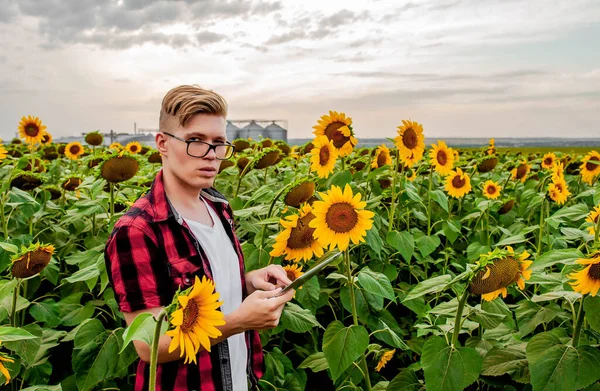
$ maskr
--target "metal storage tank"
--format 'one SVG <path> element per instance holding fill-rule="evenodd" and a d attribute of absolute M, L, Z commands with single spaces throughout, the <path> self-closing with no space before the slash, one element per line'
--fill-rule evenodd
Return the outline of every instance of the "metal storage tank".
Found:
<path fill-rule="evenodd" d="M 282 140 L 286 142 L 287 142 L 287 130 L 273 122 L 273 123 L 265 127 L 266 132 L 265 137 L 271 138 L 273 140 Z"/>
<path fill-rule="evenodd" d="M 231 142 L 232 141 L 236 139 L 242 137 L 238 134 L 240 133 L 240 128 L 235 125 L 231 122 L 227 120 L 226 131 L 227 140 Z"/>
<path fill-rule="evenodd" d="M 258 140 L 262 137 L 267 138 L 266 133 L 264 128 L 258 124 L 253 120 L 249 124 L 240 129 L 239 136 L 245 138 L 250 138 L 254 140 Z"/>

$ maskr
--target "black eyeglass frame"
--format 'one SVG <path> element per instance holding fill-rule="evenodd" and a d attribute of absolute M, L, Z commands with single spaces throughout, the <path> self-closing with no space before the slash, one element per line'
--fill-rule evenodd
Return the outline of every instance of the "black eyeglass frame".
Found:
<path fill-rule="evenodd" d="M 203 158 L 213 149 L 215 153 L 215 158 L 218 160 L 228 160 L 232 158 L 235 152 L 235 148 L 233 144 L 229 142 L 227 142 L 220 144 L 212 144 L 199 140 L 186 140 L 168 132 L 162 131 L 161 132 L 183 142 L 187 143 L 186 151 L 187 155 L 192 157 L 199 158 Z M 197 156 L 189 154 L 189 146 L 193 143 L 200 143 L 205 144 L 209 146 L 209 148 L 205 154 L 201 156 Z M 216 148 L 220 146 L 229 146 L 232 148 L 232 152 L 230 156 L 225 158 L 221 158 L 217 157 L 217 152 Z"/>

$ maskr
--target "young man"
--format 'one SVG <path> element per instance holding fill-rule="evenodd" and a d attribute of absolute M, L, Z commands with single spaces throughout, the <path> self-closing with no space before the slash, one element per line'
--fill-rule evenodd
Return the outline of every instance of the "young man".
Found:
<path fill-rule="evenodd" d="M 277 327 L 284 304 L 293 298 L 294 291 L 275 298 L 281 286 L 291 283 L 282 267 L 273 265 L 245 274 L 241 247 L 234 231 L 232 210 L 224 197 L 212 187 L 222 160 L 229 159 L 234 151 L 226 139 L 227 104 L 220 95 L 196 86 L 179 86 L 168 92 L 163 100 L 160 115 L 160 128 L 155 141 L 162 158 L 163 168 L 157 175 L 149 192 L 138 200 L 116 224 L 105 248 L 105 261 L 120 309 L 128 325 L 142 312 L 159 313 L 162 308 L 170 304 L 177 287 L 184 289 L 192 286 L 195 276 L 207 276 L 213 280 L 221 302 L 226 324 L 219 327 L 223 336 L 211 340 L 211 353 L 201 349 L 197 357 L 197 364 L 185 364 L 179 349 L 169 353 L 170 336 L 163 335 L 159 341 L 157 390 L 244 391 L 248 390 L 248 379 L 254 387 L 263 372 L 263 359 L 258 330 Z M 135 341 L 134 345 L 141 359 L 138 365 L 135 387 L 136 391 L 148 390 L 150 349 L 144 342 Z"/>

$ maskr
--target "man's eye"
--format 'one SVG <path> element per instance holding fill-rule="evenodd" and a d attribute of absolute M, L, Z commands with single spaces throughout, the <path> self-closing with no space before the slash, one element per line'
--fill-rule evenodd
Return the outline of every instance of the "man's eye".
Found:
<path fill-rule="evenodd" d="M 200 141 L 200 139 L 196 137 L 192 137 L 192 138 L 187 139 L 187 141 Z"/>

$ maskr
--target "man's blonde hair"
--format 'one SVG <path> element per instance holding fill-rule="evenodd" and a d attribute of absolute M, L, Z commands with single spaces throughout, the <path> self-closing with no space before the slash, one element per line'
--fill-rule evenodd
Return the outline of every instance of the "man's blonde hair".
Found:
<path fill-rule="evenodd" d="M 225 100 L 222 96 L 211 90 L 207 90 L 195 85 L 181 85 L 170 90 L 163 99 L 160 114 L 159 124 L 162 131 L 165 121 L 171 117 L 175 117 L 178 121 L 179 125 L 183 127 L 195 114 L 208 114 L 218 116 L 227 117 L 228 106 Z"/>

